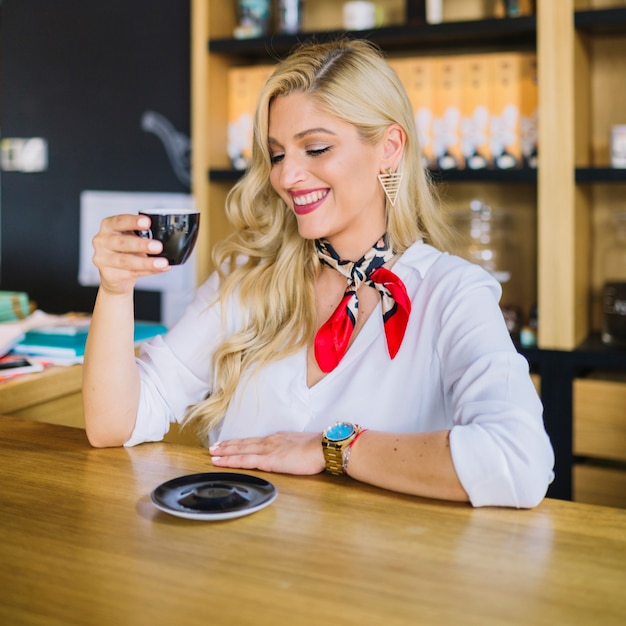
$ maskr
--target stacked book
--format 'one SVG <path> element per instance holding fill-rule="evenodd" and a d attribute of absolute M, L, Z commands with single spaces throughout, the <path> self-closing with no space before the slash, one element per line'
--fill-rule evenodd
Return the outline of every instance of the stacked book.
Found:
<path fill-rule="evenodd" d="M 7 291 L 0 291 L 0 323 L 5 322 L 11 322 L 24 319 L 30 314 L 30 305 L 28 296 L 25 292 Z"/>
<path fill-rule="evenodd" d="M 8 353 L 20 340 L 24 338 L 24 331 L 20 323 L 30 314 L 30 304 L 28 296 L 25 292 L 9 291 L 0 291 L 0 358 Z"/>
<path fill-rule="evenodd" d="M 13 347 L 13 352 L 17 354 L 50 358 L 54 362 L 60 364 L 80 363 L 83 359 L 90 321 L 89 316 L 75 315 L 77 316 L 60 316 L 58 323 L 45 323 L 29 328 L 25 333 L 23 338 Z M 137 321 L 135 325 L 134 339 L 136 344 L 166 332 L 167 328 L 159 323 Z"/>

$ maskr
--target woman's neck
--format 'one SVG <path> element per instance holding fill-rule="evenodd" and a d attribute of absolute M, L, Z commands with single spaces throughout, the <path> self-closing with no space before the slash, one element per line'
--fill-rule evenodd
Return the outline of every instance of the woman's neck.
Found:
<path fill-rule="evenodd" d="M 369 237 L 365 235 L 358 239 L 354 238 L 350 241 L 343 240 L 339 238 L 328 237 L 327 240 L 339 256 L 342 261 L 350 261 L 355 262 L 362 258 L 379 240 L 385 233 L 384 229 L 380 234 Z"/>

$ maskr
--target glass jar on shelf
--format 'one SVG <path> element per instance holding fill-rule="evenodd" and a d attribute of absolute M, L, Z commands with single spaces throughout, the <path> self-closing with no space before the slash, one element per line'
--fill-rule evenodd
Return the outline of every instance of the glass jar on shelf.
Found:
<path fill-rule="evenodd" d="M 237 5 L 237 13 L 239 22 L 233 32 L 233 36 L 238 39 L 254 38 L 264 36 L 269 33 L 270 27 L 271 0 L 238 0 Z"/>
<path fill-rule="evenodd" d="M 612 213 L 613 239 L 603 256 L 602 323 L 602 340 L 605 344 L 622 348 L 626 348 L 626 211 Z"/>
<path fill-rule="evenodd" d="M 512 235 L 512 218 L 509 212 L 501 209 L 495 210 L 481 200 L 475 199 L 470 202 L 469 210 L 455 212 L 453 216 L 459 236 L 459 245 L 455 252 L 467 260 L 480 266 L 492 275 L 500 283 L 502 290 L 500 305 L 507 327 L 513 338 L 518 339 L 524 322 L 521 303 L 521 282 L 523 267 L 520 249 L 516 244 Z"/>

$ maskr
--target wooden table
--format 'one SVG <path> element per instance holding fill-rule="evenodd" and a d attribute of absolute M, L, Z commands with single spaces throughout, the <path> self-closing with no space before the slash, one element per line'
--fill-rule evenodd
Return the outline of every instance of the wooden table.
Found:
<path fill-rule="evenodd" d="M 150 501 L 151 490 L 163 481 L 186 474 L 213 470 L 206 450 L 172 443 L 147 444 L 131 449 L 90 449 L 83 430 L 0 416 L 0 624 L 70 624 L 267 625 L 329 624 L 382 625 L 525 625 L 626 624 L 626 511 L 548 499 L 531 511 L 490 508 L 474 509 L 467 505 L 426 500 L 382 491 L 340 476 L 297 477 L 258 473 L 276 484 L 280 495 L 272 505 L 248 517 L 209 523 L 177 518 L 157 510 Z"/>
<path fill-rule="evenodd" d="M 38 421 L 74 426 L 84 426 L 81 389 L 82 383 L 82 365 L 52 366 L 39 373 L 30 374 L 16 377 L 0 384 L 0 413 L 13 415 Z"/>

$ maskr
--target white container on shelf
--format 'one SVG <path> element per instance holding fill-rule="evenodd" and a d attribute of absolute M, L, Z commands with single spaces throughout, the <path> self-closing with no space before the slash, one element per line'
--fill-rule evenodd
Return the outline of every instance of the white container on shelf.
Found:
<path fill-rule="evenodd" d="M 443 0 L 426 0 L 426 19 L 427 23 L 432 24 L 437 24 L 443 22 Z"/>
<path fill-rule="evenodd" d="M 612 127 L 611 136 L 611 164 L 613 168 L 626 168 L 626 125 L 617 125 Z"/>

